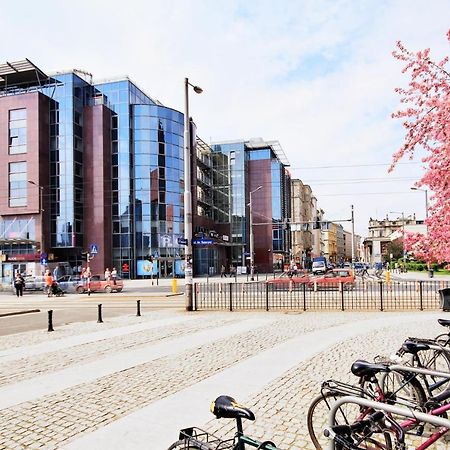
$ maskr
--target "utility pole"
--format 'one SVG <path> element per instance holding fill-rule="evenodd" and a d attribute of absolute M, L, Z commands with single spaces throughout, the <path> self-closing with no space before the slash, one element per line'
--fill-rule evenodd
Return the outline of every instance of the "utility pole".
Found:
<path fill-rule="evenodd" d="M 352 225 L 351 234 L 351 260 L 352 268 L 355 261 L 355 245 L 354 226 L 354 205 L 351 205 L 351 221 Z"/>

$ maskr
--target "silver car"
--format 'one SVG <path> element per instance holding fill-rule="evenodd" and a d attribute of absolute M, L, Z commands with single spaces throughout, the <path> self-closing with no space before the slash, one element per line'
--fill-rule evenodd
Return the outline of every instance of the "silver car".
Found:
<path fill-rule="evenodd" d="M 34 290 L 43 291 L 45 286 L 45 278 L 42 276 L 37 276 L 35 277 L 31 276 L 27 276 L 29 277 L 25 277 L 25 283 L 24 290 Z"/>
<path fill-rule="evenodd" d="M 81 280 L 82 280 L 80 276 L 78 275 L 63 275 L 65 276 L 58 278 L 57 282 L 59 286 L 64 292 L 69 293 L 76 293 L 77 291 L 77 286 L 79 286 Z"/>

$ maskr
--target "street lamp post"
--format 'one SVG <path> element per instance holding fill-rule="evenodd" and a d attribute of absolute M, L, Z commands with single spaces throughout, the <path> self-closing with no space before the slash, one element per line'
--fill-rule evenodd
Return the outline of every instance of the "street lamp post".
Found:
<path fill-rule="evenodd" d="M 420 191 L 424 192 L 425 194 L 425 216 L 427 220 L 428 218 L 428 190 L 426 189 L 422 189 L 415 187 L 411 187 L 411 190 Z M 430 261 L 427 261 L 427 266 L 429 277 L 432 278 L 433 276 L 433 272 L 431 269 Z M 427 236 L 428 234 L 428 225 L 426 222 L 426 226 Z"/>
<path fill-rule="evenodd" d="M 188 78 L 185 78 L 185 105 L 184 128 L 184 234 L 186 242 L 185 259 L 185 307 L 187 311 L 193 311 L 193 271 L 192 258 L 193 254 L 192 239 L 192 209 L 191 178 L 191 144 L 190 127 L 189 104 L 189 87 L 190 85 L 197 94 L 203 93 L 200 87 L 190 84 Z"/>
<path fill-rule="evenodd" d="M 403 243 L 403 260 L 404 268 L 406 271 L 406 252 L 404 240 L 405 240 L 405 223 L 404 212 L 389 211 L 391 212 L 389 213 L 401 214 L 402 216 L 402 225 Z"/>
<path fill-rule="evenodd" d="M 411 190 L 420 191 L 424 192 L 425 194 L 425 216 L 427 220 L 428 218 L 428 190 L 426 189 L 422 189 L 415 187 L 411 187 Z"/>
<path fill-rule="evenodd" d="M 249 205 L 250 233 L 250 267 L 251 281 L 254 281 L 254 245 L 253 222 L 253 215 L 252 198 L 252 194 L 261 189 L 262 189 L 262 186 L 258 186 L 258 187 L 249 193 L 249 202 L 248 207 Z"/>

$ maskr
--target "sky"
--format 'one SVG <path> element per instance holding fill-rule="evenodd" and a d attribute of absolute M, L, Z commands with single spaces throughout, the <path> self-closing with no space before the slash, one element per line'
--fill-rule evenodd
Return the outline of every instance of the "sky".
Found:
<path fill-rule="evenodd" d="M 401 122 L 390 117 L 401 106 L 394 88 L 407 85 L 408 76 L 401 73 L 402 65 L 391 56 L 399 39 L 412 51 L 430 48 L 435 59 L 450 54 L 446 33 L 450 26 L 450 0 L 438 0 L 138 0 L 120 1 L 80 0 L 73 2 L 41 0 L 38 7 L 28 9 L 11 2 L 3 4 L 0 22 L 3 38 L 2 52 L 4 61 L 15 61 L 27 57 L 45 72 L 76 68 L 91 72 L 96 80 L 127 75 L 148 94 L 170 107 L 184 111 L 184 77 L 203 88 L 203 95 L 190 94 L 190 113 L 197 125 L 199 134 L 207 143 L 227 140 L 260 138 L 279 141 L 290 163 L 291 175 L 310 185 L 328 220 L 350 219 L 350 204 L 355 206 L 355 231 L 365 237 L 369 218 L 397 217 L 401 212 L 425 218 L 425 192 L 410 190 L 423 171 L 420 155 L 413 161 L 405 160 L 389 175 L 387 170 L 393 154 L 402 144 L 404 133 Z"/>

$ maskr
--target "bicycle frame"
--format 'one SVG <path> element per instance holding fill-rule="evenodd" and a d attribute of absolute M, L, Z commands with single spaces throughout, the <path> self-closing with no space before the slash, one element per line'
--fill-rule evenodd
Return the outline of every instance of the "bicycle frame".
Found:
<path fill-rule="evenodd" d="M 428 414 L 412 411 L 408 409 L 398 407 L 384 403 L 377 402 L 358 397 L 347 396 L 339 399 L 336 402 L 332 407 L 329 414 L 328 425 L 329 425 L 328 430 L 332 436 L 331 428 L 335 425 L 335 417 L 336 413 L 343 404 L 348 403 L 352 403 L 369 408 L 374 411 L 383 411 L 392 414 L 400 415 L 412 419 L 416 421 L 428 423 L 442 428 L 450 429 L 450 420 Z M 334 439 L 330 439 L 329 450 L 335 450 L 335 443 Z"/>

